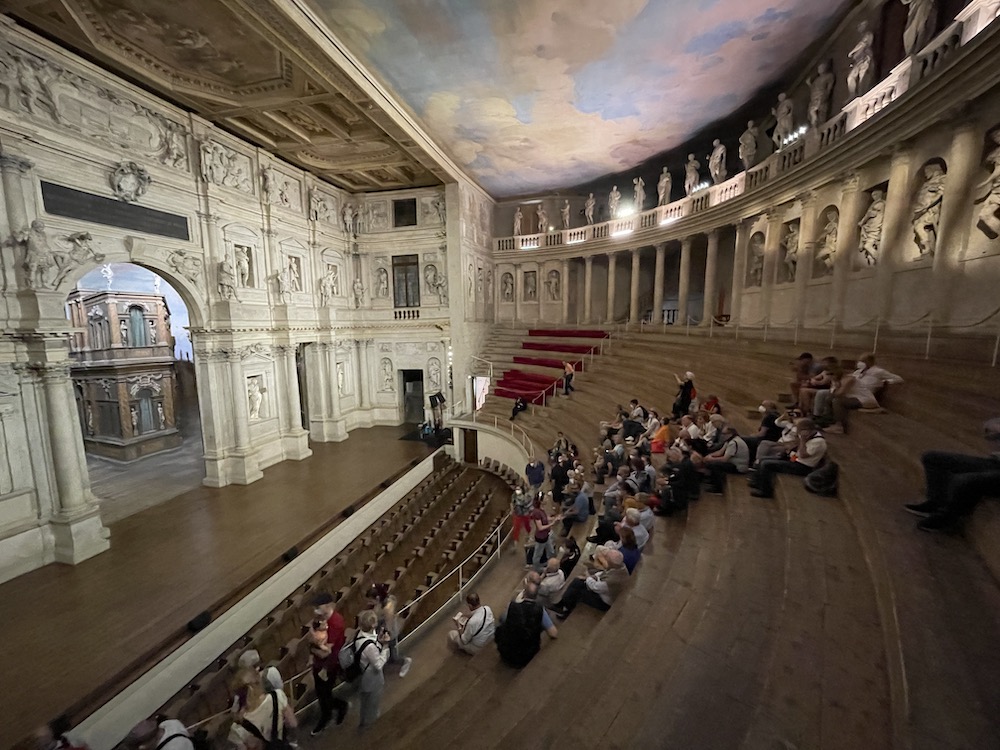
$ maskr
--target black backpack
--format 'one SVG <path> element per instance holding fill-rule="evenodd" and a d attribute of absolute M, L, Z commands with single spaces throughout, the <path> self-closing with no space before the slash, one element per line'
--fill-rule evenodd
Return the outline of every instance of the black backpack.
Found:
<path fill-rule="evenodd" d="M 374 639 L 367 639 L 363 640 L 358 648 L 358 638 L 356 635 L 353 640 L 345 645 L 338 656 L 338 660 L 342 670 L 343 677 L 346 682 L 353 682 L 362 676 L 365 670 L 361 665 L 361 656 L 367 645 L 375 643 Z"/>
<path fill-rule="evenodd" d="M 839 465 L 833 461 L 828 461 L 811 472 L 805 477 L 804 484 L 807 490 L 812 493 L 828 497 L 836 497 L 838 489 Z"/>
<path fill-rule="evenodd" d="M 510 602 L 505 620 L 495 629 L 495 640 L 501 659 L 508 665 L 519 669 L 527 665 L 540 649 L 540 639 L 542 627 L 542 607 L 534 601 Z"/>

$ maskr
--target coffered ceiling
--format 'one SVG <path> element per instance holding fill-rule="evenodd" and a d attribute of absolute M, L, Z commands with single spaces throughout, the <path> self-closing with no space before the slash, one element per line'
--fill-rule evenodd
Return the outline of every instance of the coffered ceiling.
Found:
<path fill-rule="evenodd" d="M 268 0 L 9 0 L 4 3 L 8 14 L 203 116 L 210 121 L 352 192 L 436 185 L 445 180 L 445 173 L 414 141 L 293 24 Z"/>

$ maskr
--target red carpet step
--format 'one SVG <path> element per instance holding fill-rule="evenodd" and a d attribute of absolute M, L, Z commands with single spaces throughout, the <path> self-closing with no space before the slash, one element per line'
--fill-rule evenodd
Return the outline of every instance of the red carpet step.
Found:
<path fill-rule="evenodd" d="M 522 348 L 531 350 L 559 352 L 578 354 L 589 354 L 594 347 L 592 345 L 580 344 L 554 343 L 536 342 L 528 341 L 522 343 Z"/>
<path fill-rule="evenodd" d="M 592 339 L 607 338 L 610 334 L 601 330 L 575 330 L 553 329 L 531 329 L 528 333 L 529 337 L 553 337 L 576 338 L 585 338 Z"/>
<path fill-rule="evenodd" d="M 513 363 L 544 367 L 558 369 L 561 373 L 563 369 L 563 360 L 539 357 L 519 356 L 513 356 Z M 583 371 L 585 363 L 581 360 L 572 363 L 577 372 Z"/>

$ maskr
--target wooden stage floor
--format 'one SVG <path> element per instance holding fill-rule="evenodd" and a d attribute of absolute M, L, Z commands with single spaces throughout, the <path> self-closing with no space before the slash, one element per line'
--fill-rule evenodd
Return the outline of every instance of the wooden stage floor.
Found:
<path fill-rule="evenodd" d="M 196 615 L 223 598 L 338 513 L 415 460 L 431 453 L 424 442 L 400 440 L 413 426 L 356 429 L 344 443 L 312 443 L 313 456 L 300 462 L 287 461 L 267 469 L 262 479 L 251 485 L 195 489 L 111 525 L 111 549 L 77 566 L 53 564 L 0 585 L 0 641 L 3 645 L 4 672 L 14 679 L 4 692 L 4 725 L 0 735 L 0 747 L 7 747 L 82 699 L 103 682 L 154 647 Z"/>

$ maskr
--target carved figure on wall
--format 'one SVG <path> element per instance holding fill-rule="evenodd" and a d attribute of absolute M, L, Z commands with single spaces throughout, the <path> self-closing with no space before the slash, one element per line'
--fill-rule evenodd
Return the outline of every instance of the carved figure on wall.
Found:
<path fill-rule="evenodd" d="M 376 289 L 376 296 L 380 298 L 384 298 L 388 297 L 389 291 L 389 277 L 387 269 L 381 267 L 377 269 L 376 276 L 377 280 Z"/>
<path fill-rule="evenodd" d="M 148 320 L 148 333 L 147 337 L 150 345 L 156 345 L 158 336 L 155 320 Z"/>
<path fill-rule="evenodd" d="M 218 263 L 218 290 L 220 295 L 225 299 L 237 298 L 237 279 L 231 256 L 227 252 L 223 260 Z"/>
<path fill-rule="evenodd" d="M 56 123 L 60 122 L 60 115 L 49 84 L 49 79 L 43 73 L 43 66 L 25 57 L 13 55 L 14 77 L 14 86 L 20 106 L 29 114 L 37 115 L 39 105 Z"/>
<path fill-rule="evenodd" d="M 44 222 L 38 218 L 31 222 L 29 227 L 15 236 L 14 241 L 25 245 L 25 255 L 24 266 L 27 276 L 27 284 L 30 288 L 37 289 L 47 288 L 49 281 L 49 273 L 55 266 L 55 258 L 49 244 Z"/>
<path fill-rule="evenodd" d="M 310 219 L 314 221 L 324 221 L 328 220 L 331 212 L 331 207 L 326 197 L 318 189 L 314 188 L 310 192 L 309 200 L 310 210 Z"/>
<path fill-rule="evenodd" d="M 339 284 L 339 270 L 337 266 L 333 264 L 328 264 L 326 268 L 326 272 L 320 282 L 320 289 L 321 305 L 328 306 L 333 303 L 333 298 L 340 295 Z"/>
<path fill-rule="evenodd" d="M 524 287 L 523 296 L 525 301 L 530 302 L 537 301 L 537 273 L 534 271 L 526 271 L 524 274 Z"/>
<path fill-rule="evenodd" d="M 757 154 L 759 129 L 751 119 L 747 124 L 747 128 L 739 138 L 739 149 L 738 153 L 745 170 L 749 170 L 755 163 Z"/>
<path fill-rule="evenodd" d="M 484 290 L 484 269 L 481 267 L 476 270 L 476 290 L 479 296 L 482 297 Z"/>
<path fill-rule="evenodd" d="M 565 230 L 570 229 L 570 212 L 571 210 L 568 198 L 564 203 L 560 210 L 561 215 L 562 227 Z"/>
<path fill-rule="evenodd" d="M 984 158 L 984 164 L 991 172 L 988 178 L 979 184 L 979 196 L 974 203 L 982 204 L 977 217 L 977 226 L 988 238 L 996 240 L 1000 235 L 1000 176 L 1000 128 L 988 133 L 988 138 L 994 144 Z"/>
<path fill-rule="evenodd" d="M 356 307 L 359 308 L 364 304 L 365 298 L 365 289 L 360 278 L 356 278 L 352 284 L 352 289 Z"/>
<path fill-rule="evenodd" d="M 356 236 L 356 212 L 354 204 L 347 203 L 344 206 L 342 213 L 343 222 L 345 231 L 349 236 Z"/>
<path fill-rule="evenodd" d="M 287 263 L 289 288 L 293 292 L 302 292 L 301 273 L 301 262 L 299 258 L 295 256 L 287 256 Z"/>
<path fill-rule="evenodd" d="M 120 341 L 122 346 L 126 348 L 129 344 L 129 333 L 128 326 L 125 320 L 120 320 L 119 323 Z"/>
<path fill-rule="evenodd" d="M 425 278 L 425 284 L 429 292 L 437 294 L 441 303 L 446 305 L 447 301 L 447 286 L 446 279 L 443 274 L 440 274 L 437 268 L 434 264 L 428 264 L 425 268 L 424 274 Z"/>
<path fill-rule="evenodd" d="M 338 362 L 336 365 L 336 378 L 338 391 L 340 395 L 346 395 L 346 379 L 345 366 L 343 362 Z"/>
<path fill-rule="evenodd" d="M 250 420 L 256 420 L 261 418 L 261 410 L 263 402 L 263 393 L 260 384 L 260 378 L 255 376 L 247 379 L 247 386 L 249 413 Z"/>
<path fill-rule="evenodd" d="M 92 406 L 88 403 L 85 407 L 85 414 L 87 430 L 87 434 L 91 436 L 95 434 L 94 423 L 94 418 Z"/>
<path fill-rule="evenodd" d="M 109 182 L 115 197 L 124 202 L 135 202 L 146 193 L 152 180 L 147 170 L 134 162 L 121 162 L 112 172 L 109 178 Z"/>
<path fill-rule="evenodd" d="M 689 196 L 693 194 L 700 183 L 701 179 L 700 174 L 700 163 L 695 158 L 693 153 L 688 155 L 688 159 L 685 168 L 685 193 Z"/>
<path fill-rule="evenodd" d="M 775 150 L 779 150 L 794 133 L 794 122 L 793 103 L 784 92 L 778 94 L 778 102 L 775 108 L 772 108 L 772 114 L 775 116 L 776 122 L 772 135 L 772 141 L 775 147 Z"/>
<path fill-rule="evenodd" d="M 548 217 L 547 212 L 543 205 L 539 204 L 536 209 L 537 225 L 537 232 L 540 234 L 548 232 Z"/>
<path fill-rule="evenodd" d="M 792 283 L 795 280 L 800 240 L 799 227 L 797 223 L 788 224 L 786 236 L 781 240 L 785 250 L 783 261 L 787 280 Z"/>
<path fill-rule="evenodd" d="M 750 238 L 750 248 L 749 286 L 758 287 L 762 286 L 763 277 L 764 255 L 764 238 L 762 234 L 757 233 Z"/>
<path fill-rule="evenodd" d="M 613 219 L 617 218 L 621 198 L 621 194 L 616 185 L 614 185 L 608 197 L 609 218 Z"/>
<path fill-rule="evenodd" d="M 559 301 L 561 298 L 561 283 L 560 272 L 556 270 L 550 270 L 547 275 L 547 278 L 545 283 L 547 295 L 549 301 Z"/>
<path fill-rule="evenodd" d="M 493 303 L 493 273 L 492 268 L 486 268 L 485 291 L 485 299 L 489 305 Z"/>
<path fill-rule="evenodd" d="M 859 251 L 864 257 L 868 265 L 875 265 L 878 260 L 885 209 L 885 193 L 881 190 L 873 190 L 871 194 L 872 202 L 865 214 L 859 222 L 860 234 L 860 244 Z"/>
<path fill-rule="evenodd" d="M 663 167 L 657 184 L 658 200 L 657 207 L 667 205 L 670 201 L 670 196 L 672 185 L 672 180 L 668 167 Z"/>
<path fill-rule="evenodd" d="M 945 173 L 940 163 L 932 162 L 924 166 L 924 180 L 915 197 L 912 224 L 915 240 L 920 250 L 920 254 L 933 257 L 935 253 L 945 182 Z"/>
<path fill-rule="evenodd" d="M 936 14 L 936 0 L 900 0 L 903 5 L 910 6 L 903 35 L 904 49 L 905 55 L 913 55 L 920 51 L 927 43 L 933 30 L 932 19 Z"/>
<path fill-rule="evenodd" d="M 446 197 L 442 194 L 437 194 L 432 201 L 432 206 L 436 212 L 439 221 L 442 225 L 446 224 Z"/>
<path fill-rule="evenodd" d="M 60 285 L 70 270 L 75 268 L 90 260 L 100 263 L 104 261 L 105 255 L 97 252 L 92 246 L 93 238 L 89 232 L 76 232 L 61 239 L 69 245 L 69 251 L 56 250 L 54 254 L 58 270 L 53 283 L 53 288 Z"/>
<path fill-rule="evenodd" d="M 138 426 L 138 414 L 136 409 L 133 405 L 130 409 L 130 419 L 132 431 L 133 436 L 140 434 L 139 433 Z"/>
<path fill-rule="evenodd" d="M 162 119 L 160 133 L 159 158 L 160 163 L 166 166 L 177 168 L 185 166 L 187 162 L 187 150 L 186 131 L 178 124 L 170 120 Z"/>
<path fill-rule="evenodd" d="M 594 213 L 596 206 L 596 201 L 593 193 L 589 193 L 587 200 L 585 202 L 585 208 L 584 210 L 586 223 L 589 225 L 594 225 Z"/>
<path fill-rule="evenodd" d="M 286 265 L 273 275 L 277 288 L 278 296 L 282 303 L 287 304 L 291 302 L 291 293 L 289 267 Z"/>
<path fill-rule="evenodd" d="M 848 54 L 849 61 L 849 70 L 847 80 L 849 95 L 852 99 L 868 90 L 869 84 L 869 75 L 874 67 L 874 35 L 868 26 L 867 22 L 863 22 L 858 26 L 859 40 Z"/>
<path fill-rule="evenodd" d="M 157 412 L 159 427 L 163 431 L 166 427 L 166 418 L 164 409 L 162 403 L 158 402 L 157 405 Z"/>
<path fill-rule="evenodd" d="M 645 196 L 645 183 L 641 176 L 633 179 L 633 198 L 635 210 L 637 212 L 641 212 L 644 210 Z"/>
<path fill-rule="evenodd" d="M 832 273 L 835 261 L 839 227 L 839 214 L 837 210 L 830 208 L 826 213 L 826 223 L 824 227 L 822 243 L 818 252 L 816 260 L 821 263 L 824 269 L 824 275 Z"/>
<path fill-rule="evenodd" d="M 200 143 L 199 148 L 202 178 L 205 182 L 221 186 L 238 189 L 248 194 L 254 192 L 250 183 L 250 177 L 241 162 L 240 154 L 233 150 L 207 139 Z"/>
<path fill-rule="evenodd" d="M 115 274 L 111 264 L 104 264 L 100 270 L 101 275 L 106 281 L 108 290 L 112 289 L 113 279 Z M 153 290 L 157 293 L 159 291 Z"/>
<path fill-rule="evenodd" d="M 827 121 L 829 115 L 830 99 L 835 81 L 835 77 L 827 60 L 818 64 L 817 75 L 813 78 L 807 80 L 807 85 L 810 91 L 810 95 L 807 115 L 810 126 L 814 128 Z"/>
<path fill-rule="evenodd" d="M 437 392 L 441 390 L 441 362 L 436 358 L 430 358 L 428 361 L 428 376 L 431 392 Z"/>
<path fill-rule="evenodd" d="M 235 259 L 237 275 L 241 286 L 245 287 L 249 286 L 249 277 L 250 267 L 249 248 L 245 246 L 235 245 Z"/>
<path fill-rule="evenodd" d="M 467 297 L 469 301 L 473 301 L 475 298 L 475 273 L 473 265 L 470 263 L 467 268 L 466 281 L 466 285 Z"/>
<path fill-rule="evenodd" d="M 179 250 L 172 253 L 168 258 L 168 263 L 173 270 L 192 283 L 197 283 L 202 271 L 203 262 L 201 258 Z"/>
<path fill-rule="evenodd" d="M 381 390 L 391 392 L 395 390 L 395 374 L 391 360 L 388 358 L 382 358 L 380 365 L 381 379 Z"/>
<path fill-rule="evenodd" d="M 275 170 L 271 166 L 267 166 L 262 171 L 262 192 L 266 203 L 273 204 L 278 202 L 278 187 L 277 182 L 278 176 Z"/>
<path fill-rule="evenodd" d="M 514 283 L 513 274 L 506 272 L 501 275 L 501 298 L 503 302 L 510 303 L 514 301 Z"/>
<path fill-rule="evenodd" d="M 520 236 L 522 231 L 523 214 L 519 205 L 515 210 L 513 218 L 513 236 Z"/>
<path fill-rule="evenodd" d="M 720 139 L 713 140 L 713 148 L 709 158 L 709 171 L 714 184 L 719 184 L 725 181 L 727 174 L 726 162 L 727 152 L 726 146 L 721 143 Z"/>

